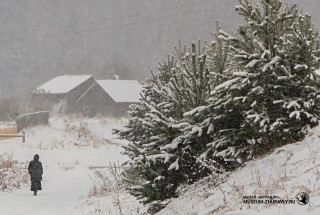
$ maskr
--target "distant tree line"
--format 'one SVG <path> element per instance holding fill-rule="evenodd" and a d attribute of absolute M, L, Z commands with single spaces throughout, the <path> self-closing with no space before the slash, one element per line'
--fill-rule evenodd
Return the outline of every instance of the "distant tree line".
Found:
<path fill-rule="evenodd" d="M 0 102 L 0 121 L 9 121 L 16 120 L 14 119 L 18 116 L 19 110 L 19 101 L 15 98 L 2 98 Z"/>

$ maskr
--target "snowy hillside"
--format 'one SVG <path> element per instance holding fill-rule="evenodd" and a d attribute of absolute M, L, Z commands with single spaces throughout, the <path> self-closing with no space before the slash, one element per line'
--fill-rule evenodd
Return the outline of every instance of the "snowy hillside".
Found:
<path fill-rule="evenodd" d="M 217 215 L 221 214 L 226 215 L 272 215 L 282 214 L 295 215 L 313 215 L 320 214 L 320 173 L 319 169 L 320 161 L 320 147 L 319 143 L 320 133 L 320 127 L 316 127 L 309 132 L 309 134 L 303 141 L 276 149 L 273 153 L 261 159 L 257 159 L 249 162 L 243 167 L 234 172 L 219 179 L 220 183 L 215 187 L 215 179 L 208 177 L 191 186 L 185 188 L 181 193 L 180 197 L 171 201 L 166 208 L 159 212 L 158 215 L 180 215 L 197 214 L 206 215 L 213 214 Z M 309 193 L 310 201 L 307 205 L 299 205 L 296 201 L 295 204 L 276 204 L 272 203 L 248 204 L 242 203 L 246 196 L 274 196 L 279 197 L 272 200 L 296 200 L 296 197 L 301 192 Z M 270 200 L 268 197 L 263 200 Z"/>
<path fill-rule="evenodd" d="M 108 166 L 112 163 L 122 163 L 126 158 L 120 154 L 123 149 L 119 146 L 124 142 L 113 142 L 113 137 L 110 130 L 115 127 L 122 127 L 126 119 L 80 119 L 65 117 L 63 118 L 51 118 L 49 126 L 40 126 L 32 128 L 26 130 L 26 142 L 23 144 L 21 138 L 15 138 L 0 141 L 0 149 L 1 155 L 6 154 L 12 155 L 14 160 L 20 165 L 25 168 L 30 160 L 32 160 L 34 154 L 38 153 L 44 168 L 44 175 L 42 183 L 43 190 L 35 198 L 30 191 L 30 182 L 21 186 L 20 189 L 6 190 L 6 192 L 0 192 L 0 202 L 5 203 L 0 206 L 0 214 L 12 214 L 17 215 L 24 214 L 43 215 L 92 214 L 97 214 L 94 207 L 89 209 L 85 203 L 94 201 L 88 197 L 89 192 L 93 185 L 92 179 L 94 178 L 95 167 L 104 167 Z M 127 194 L 126 199 L 129 208 L 138 207 L 139 203 L 132 197 Z M 111 198 L 104 205 L 105 211 L 116 211 Z M 108 168 L 103 168 L 108 175 Z M 107 212 L 103 214 L 117 214 Z"/>

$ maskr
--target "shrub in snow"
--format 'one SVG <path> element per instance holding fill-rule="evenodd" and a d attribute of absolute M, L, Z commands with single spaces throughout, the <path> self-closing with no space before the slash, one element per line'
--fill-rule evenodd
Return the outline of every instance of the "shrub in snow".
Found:
<path fill-rule="evenodd" d="M 93 185 L 89 192 L 89 195 L 81 200 L 79 204 L 76 207 L 76 214 L 86 214 L 90 215 L 95 214 L 113 214 L 111 215 L 136 214 L 143 215 L 147 214 L 145 209 L 134 197 L 129 195 L 125 188 L 126 183 L 123 179 L 122 169 L 119 164 L 113 163 L 109 163 L 108 168 L 96 170 L 95 169 L 91 178 Z"/>
<path fill-rule="evenodd" d="M 90 196 L 101 197 L 106 196 L 110 196 L 112 197 L 114 206 L 116 207 L 119 213 L 119 214 L 123 214 L 122 212 L 122 208 L 123 206 L 120 199 L 120 195 L 124 192 L 124 183 L 120 168 L 114 163 L 112 165 L 110 162 L 110 169 L 107 171 L 101 171 L 95 170 L 94 173 L 95 177 L 96 178 L 92 179 L 94 185 L 92 189 L 90 190 L 89 195 Z"/>
<path fill-rule="evenodd" d="M 0 156 L 0 190 L 3 191 L 11 191 L 14 189 L 19 189 L 22 185 L 26 185 L 29 181 L 29 177 L 28 173 L 26 169 L 22 169 L 18 162 L 12 159 L 12 155 L 4 154 Z"/>

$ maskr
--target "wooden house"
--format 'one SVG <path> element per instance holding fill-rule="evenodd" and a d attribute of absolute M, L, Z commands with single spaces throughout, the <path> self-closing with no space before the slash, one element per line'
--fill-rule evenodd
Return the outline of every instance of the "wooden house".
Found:
<path fill-rule="evenodd" d="M 87 116 L 94 116 L 97 114 L 116 116 L 121 116 L 126 114 L 130 104 L 139 103 L 140 93 L 142 87 L 136 80 L 101 80 L 97 81 L 90 75 L 65 75 L 53 78 L 44 84 L 38 87 L 33 91 L 32 98 L 32 106 L 35 111 L 44 111 L 48 110 L 52 113 L 56 114 L 61 113 L 80 113 Z"/>

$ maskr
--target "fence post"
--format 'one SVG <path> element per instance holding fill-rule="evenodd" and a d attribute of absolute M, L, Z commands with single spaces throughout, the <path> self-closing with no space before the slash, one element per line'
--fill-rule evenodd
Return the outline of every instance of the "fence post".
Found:
<path fill-rule="evenodd" d="M 22 140 L 24 144 L 25 141 L 25 129 L 23 129 L 22 132 L 23 135 Z"/>

